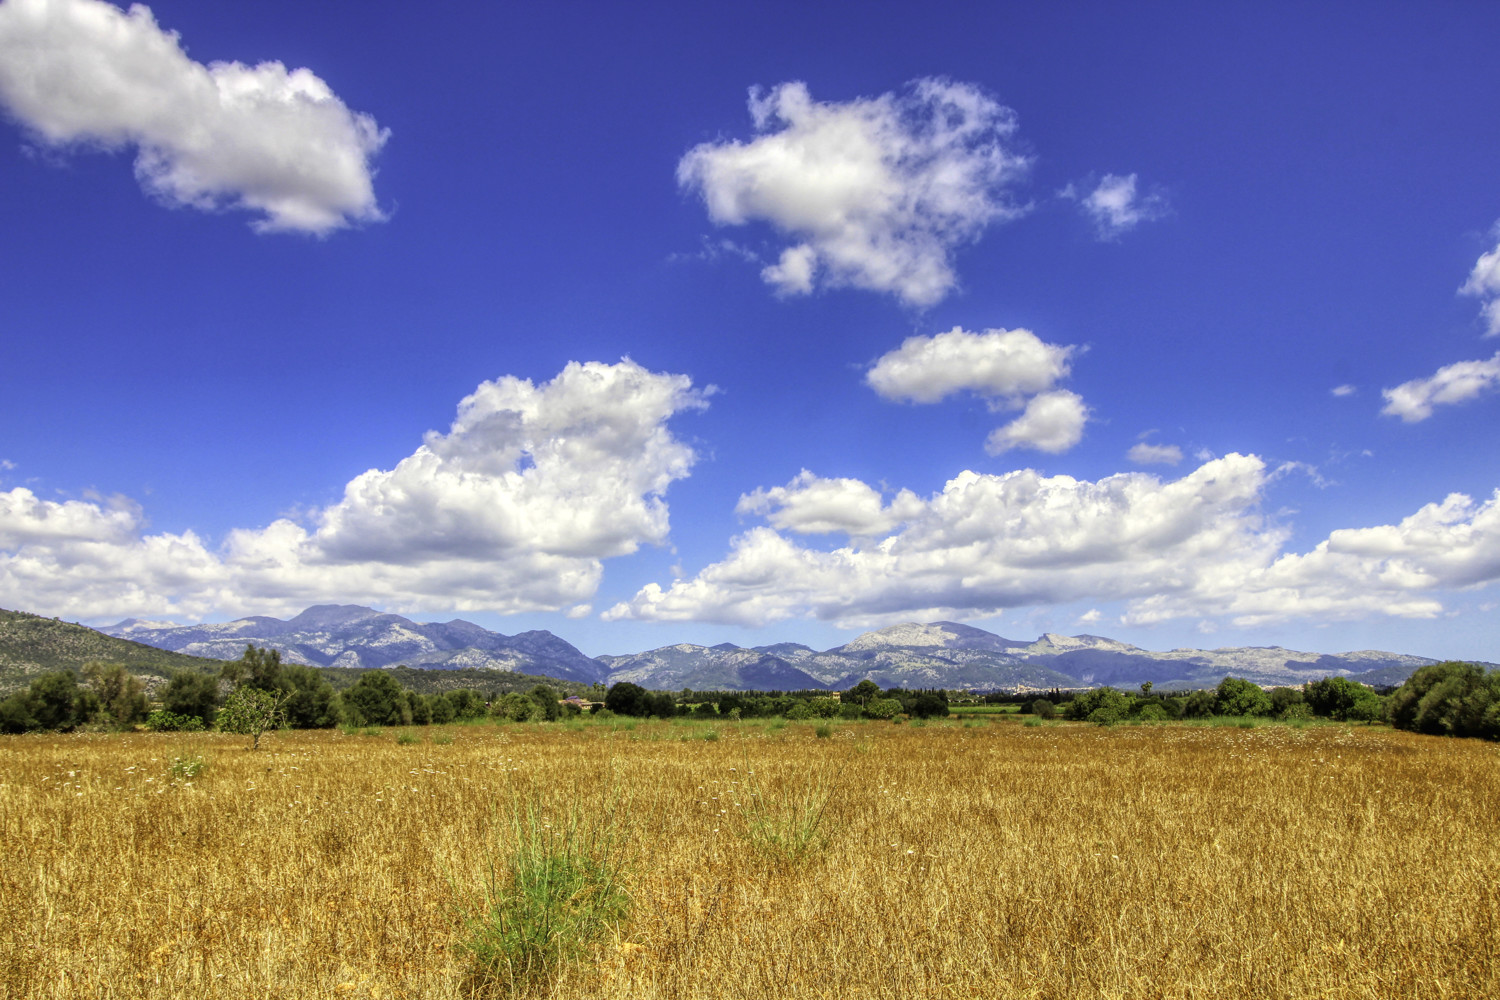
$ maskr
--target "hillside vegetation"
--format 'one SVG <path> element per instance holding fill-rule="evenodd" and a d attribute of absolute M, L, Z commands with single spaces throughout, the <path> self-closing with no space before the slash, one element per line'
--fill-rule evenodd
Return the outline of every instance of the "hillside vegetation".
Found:
<path fill-rule="evenodd" d="M 137 676 L 163 682 L 178 670 L 217 672 L 222 665 L 221 661 L 175 653 L 132 641 L 110 637 L 87 627 L 27 613 L 0 609 L 0 696 L 24 687 L 38 674 L 59 670 L 79 671 L 89 661 L 107 661 L 121 664 Z"/>

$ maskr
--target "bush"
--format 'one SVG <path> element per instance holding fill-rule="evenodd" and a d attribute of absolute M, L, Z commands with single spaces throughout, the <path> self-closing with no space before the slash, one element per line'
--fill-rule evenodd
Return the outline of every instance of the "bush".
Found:
<path fill-rule="evenodd" d="M 146 725 L 149 730 L 159 732 L 197 732 L 204 731 L 205 727 L 202 719 L 195 715 L 180 715 L 165 709 L 158 709 L 150 713 L 146 720 Z"/>
<path fill-rule="evenodd" d="M 908 713 L 915 719 L 946 718 L 950 713 L 950 708 L 946 695 L 938 692 L 922 692 L 908 705 Z"/>
<path fill-rule="evenodd" d="M 793 721 L 802 721 L 810 719 L 814 717 L 813 711 L 808 701 L 804 700 L 799 700 L 789 708 L 785 714 L 786 719 Z"/>
<path fill-rule="evenodd" d="M 1057 713 L 1056 706 L 1048 699 L 1043 698 L 1034 700 L 1030 706 L 1030 712 L 1040 719 L 1047 720 L 1054 719 Z"/>
<path fill-rule="evenodd" d="M 1169 713 L 1159 702 L 1153 702 L 1143 705 L 1135 717 L 1139 720 L 1149 722 L 1167 721 L 1171 718 Z"/>
<path fill-rule="evenodd" d="M 864 714 L 873 719 L 882 720 L 892 720 L 902 713 L 902 705 L 898 700 L 891 698 L 874 698 L 867 702 L 864 708 Z"/>

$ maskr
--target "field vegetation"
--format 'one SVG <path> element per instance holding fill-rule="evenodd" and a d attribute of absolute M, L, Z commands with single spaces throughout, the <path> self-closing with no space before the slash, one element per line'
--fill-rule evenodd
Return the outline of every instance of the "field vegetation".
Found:
<path fill-rule="evenodd" d="M 267 732 L 256 751 L 245 737 L 214 732 L 38 733 L 0 738 L 0 908 L 0 995 L 19 997 L 368 997 L 747 998 L 751 997 L 1302 998 L 1482 997 L 1500 995 L 1500 750 L 1493 744 L 1355 724 L 1217 726 L 1085 724 L 1026 715 L 913 722 L 594 718 Z"/>

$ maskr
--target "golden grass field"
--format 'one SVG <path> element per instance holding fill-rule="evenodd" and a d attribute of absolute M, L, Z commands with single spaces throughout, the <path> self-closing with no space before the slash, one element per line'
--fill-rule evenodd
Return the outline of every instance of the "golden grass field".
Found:
<path fill-rule="evenodd" d="M 556 997 L 1500 998 L 1500 746 L 1361 727 L 1033 726 L 997 719 L 929 725 L 843 724 L 821 740 L 810 725 L 722 724 L 711 742 L 700 724 L 483 725 L 407 731 L 420 741 L 339 732 L 279 732 L 252 753 L 244 739 L 213 734 L 41 735 L 0 738 L 0 992 L 9 997 L 455 997 L 465 995 L 460 906 L 473 901 L 491 861 L 504 862 L 515 804 L 540 801 L 547 817 L 616 815 L 635 915 L 585 961 L 564 968 L 536 993 Z M 800 860 L 768 853 L 751 835 L 824 799 L 820 833 Z M 207 765 L 193 780 L 172 777 L 169 762 L 199 755 Z"/>

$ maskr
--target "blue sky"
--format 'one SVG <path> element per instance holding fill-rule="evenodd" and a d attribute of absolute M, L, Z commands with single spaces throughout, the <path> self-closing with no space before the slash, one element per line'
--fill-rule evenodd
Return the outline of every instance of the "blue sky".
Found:
<path fill-rule="evenodd" d="M 471 5 L 434 12 L 383 3 L 156 3 L 128 14 L 99 0 L 2 0 L 0 16 L 0 605 L 99 624 L 129 616 L 199 622 L 353 601 L 434 620 L 458 615 L 505 632 L 548 627 L 593 654 L 685 641 L 833 645 L 864 628 L 903 620 L 961 619 L 1013 637 L 1091 631 L 1155 648 L 1275 644 L 1326 651 L 1373 648 L 1500 661 L 1500 336 L 1498 8 L 1484 4 L 800 5 Z"/>

